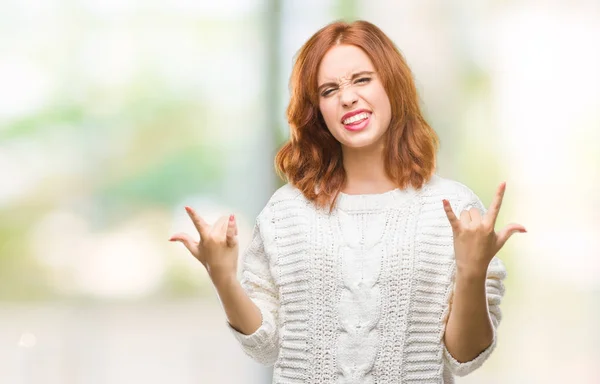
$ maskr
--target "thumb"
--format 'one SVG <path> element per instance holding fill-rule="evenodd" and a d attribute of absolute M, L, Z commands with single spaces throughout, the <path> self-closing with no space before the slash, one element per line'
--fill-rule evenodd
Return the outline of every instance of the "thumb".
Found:
<path fill-rule="evenodd" d="M 526 233 L 527 231 L 523 225 L 513 223 L 508 225 L 497 234 L 497 242 L 498 250 L 502 248 L 507 241 L 513 234 L 517 232 L 522 233 Z"/>
<path fill-rule="evenodd" d="M 234 215 L 230 215 L 227 225 L 226 240 L 228 246 L 231 247 L 235 247 L 238 243 L 237 237 L 238 231 L 237 226 Z"/>
<path fill-rule="evenodd" d="M 189 251 L 194 257 L 199 258 L 198 243 L 189 235 L 185 233 L 177 233 L 170 238 L 169 241 L 175 242 L 176 241 L 181 242 Z"/>

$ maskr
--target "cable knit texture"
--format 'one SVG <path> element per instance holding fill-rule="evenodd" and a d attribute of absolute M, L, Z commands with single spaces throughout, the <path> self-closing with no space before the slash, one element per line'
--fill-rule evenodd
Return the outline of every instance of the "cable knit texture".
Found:
<path fill-rule="evenodd" d="M 443 209 L 442 199 L 448 199 L 456 213 L 475 207 L 485 214 L 485 209 L 478 197 L 467 186 L 435 175 L 422 189 L 397 189 L 380 194 L 358 195 L 340 194 L 334 213 L 317 208 L 289 183 L 277 190 L 257 219 L 252 240 L 241 258 L 241 284 L 262 312 L 262 326 L 251 335 L 244 335 L 229 327 L 246 353 L 260 363 L 274 366 L 273 384 L 325 383 L 348 384 L 428 383 L 454 384 L 454 375 L 463 376 L 480 367 L 496 346 L 496 329 L 501 318 L 500 304 L 504 291 L 505 268 L 499 258 L 494 258 L 488 270 L 486 285 L 489 310 L 494 327 L 494 342 L 473 361 L 462 363 L 453 358 L 444 345 L 443 336 L 452 300 L 455 271 L 452 231 Z"/>

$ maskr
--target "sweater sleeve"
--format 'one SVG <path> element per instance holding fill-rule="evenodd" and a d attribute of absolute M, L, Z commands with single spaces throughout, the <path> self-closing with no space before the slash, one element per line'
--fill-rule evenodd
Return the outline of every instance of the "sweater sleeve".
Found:
<path fill-rule="evenodd" d="M 506 270 L 504 265 L 498 257 L 494 257 L 488 267 L 486 278 L 486 292 L 488 308 L 493 327 L 493 339 L 490 345 L 476 357 L 472 360 L 467 362 L 459 362 L 449 352 L 444 342 L 443 349 L 443 356 L 445 364 L 454 375 L 459 376 L 465 376 L 482 366 L 489 357 L 495 348 L 497 341 L 497 329 L 502 317 L 500 306 L 505 290 L 503 281 L 506 277 Z M 457 211 L 457 215 L 464 210 L 467 210 L 474 207 L 479 209 L 482 215 L 486 213 L 486 210 L 477 196 L 471 192 L 470 198 L 466 200 L 466 204 L 459 204 L 464 207 Z"/>
<path fill-rule="evenodd" d="M 268 257 L 265 252 L 259 219 L 257 219 L 253 232 L 251 242 L 242 255 L 241 266 L 241 284 L 251 300 L 256 304 L 262 315 L 262 325 L 253 333 L 247 336 L 226 323 L 246 354 L 259 363 L 266 365 L 273 365 L 278 357 L 279 351 L 278 313 L 279 303 L 278 292 L 273 278 L 271 274 Z"/>

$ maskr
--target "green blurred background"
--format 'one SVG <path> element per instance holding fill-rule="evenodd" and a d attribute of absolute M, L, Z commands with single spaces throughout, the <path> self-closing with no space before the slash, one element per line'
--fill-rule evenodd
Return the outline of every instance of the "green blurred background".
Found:
<path fill-rule="evenodd" d="M 439 174 L 467 184 L 488 204 L 497 185 L 505 179 L 508 187 L 498 226 L 519 221 L 530 233 L 512 238 L 500 255 L 509 269 L 498 348 L 484 367 L 457 383 L 600 383 L 600 35 L 600 1 L 459 1 L 225 0 L 218 1 L 60 0 L 24 1 L 0 0 L 0 383 L 32 384 L 127 383 L 268 383 L 270 372 L 244 356 L 227 329 L 221 307 L 202 267 L 179 245 L 166 241 L 176 231 L 194 231 L 182 207 L 192 205 L 210 221 L 224 214 L 237 214 L 242 247 L 246 245 L 256 216 L 279 184 L 273 168 L 273 157 L 288 135 L 284 113 L 288 98 L 287 84 L 294 54 L 312 33 L 334 19 L 366 19 L 378 25 L 394 40 L 412 67 L 427 119 L 441 136 Z"/>

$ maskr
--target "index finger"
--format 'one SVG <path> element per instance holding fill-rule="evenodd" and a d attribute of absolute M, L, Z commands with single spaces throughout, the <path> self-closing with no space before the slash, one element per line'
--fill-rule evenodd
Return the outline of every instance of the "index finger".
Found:
<path fill-rule="evenodd" d="M 206 236 L 209 229 L 209 226 L 191 207 L 187 206 L 185 208 L 193 223 L 197 230 L 200 235 L 200 239 L 202 242 L 202 238 Z"/>
<path fill-rule="evenodd" d="M 503 199 L 506 187 L 506 182 L 502 182 L 498 188 L 491 204 L 487 213 L 488 220 L 491 220 L 492 225 L 495 225 Z"/>

